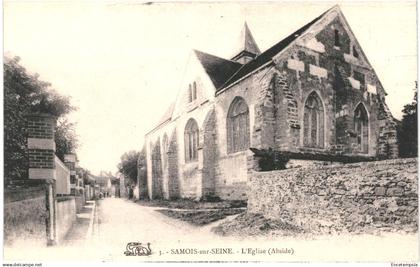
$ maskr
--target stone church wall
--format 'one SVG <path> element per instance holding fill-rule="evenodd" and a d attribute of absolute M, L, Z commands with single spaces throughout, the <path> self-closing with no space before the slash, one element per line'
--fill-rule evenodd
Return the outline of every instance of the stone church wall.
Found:
<path fill-rule="evenodd" d="M 268 105 L 263 119 L 270 120 L 272 116 L 276 119 L 272 124 L 275 130 L 275 149 L 294 151 L 306 151 L 311 152 L 319 150 L 351 154 L 361 154 L 354 133 L 354 112 L 359 103 L 365 107 L 369 117 L 368 148 L 366 155 L 377 156 L 380 152 L 377 144 L 381 136 L 387 136 L 392 138 L 381 138 L 392 141 L 390 152 L 383 157 L 394 157 L 396 153 L 395 128 L 392 128 L 392 116 L 388 111 L 387 116 L 381 116 L 381 113 L 386 113 L 387 109 L 384 99 L 384 92 L 374 72 L 352 54 L 351 47 L 356 44 L 348 35 L 339 21 L 335 19 L 314 37 L 322 49 L 322 53 L 298 44 L 292 47 L 277 59 L 276 72 L 267 91 L 267 98 L 271 97 L 272 105 Z M 307 148 L 303 148 L 303 112 L 306 99 L 311 92 L 316 92 L 323 102 L 324 114 L 324 149 Z M 340 31 L 340 48 L 334 46 L 334 30 Z M 358 75 L 362 75 L 364 83 L 359 82 L 354 78 Z M 358 56 L 362 57 L 360 50 Z"/>
<path fill-rule="evenodd" d="M 310 168 L 298 168 L 266 172 L 254 172 L 250 180 L 250 185 L 248 189 L 248 212 L 262 214 L 268 218 L 285 220 L 306 230 L 327 233 L 337 231 L 356 231 L 361 227 L 370 225 L 382 229 L 390 227 L 400 229 L 409 229 L 416 230 L 418 226 L 418 190 L 417 159 L 398 159 L 363 163 L 347 164 L 336 166 L 318 166 Z"/>
<path fill-rule="evenodd" d="M 218 145 L 217 152 L 219 156 L 216 171 L 216 178 L 215 185 L 216 195 L 223 199 L 228 199 L 243 200 L 247 199 L 246 192 L 249 168 L 248 163 L 249 151 L 241 151 L 233 153 L 228 153 L 227 130 L 227 117 L 230 106 L 236 97 L 241 97 L 247 103 L 249 112 L 250 144 L 251 147 L 260 147 L 262 142 L 261 139 L 261 130 L 264 128 L 259 120 L 261 118 L 260 111 L 261 102 L 265 94 L 264 89 L 260 84 L 269 83 L 270 75 L 266 74 L 270 71 L 264 68 L 263 69 L 217 95 L 215 99 L 215 109 L 217 120 L 217 129 Z M 272 135 L 267 135 L 272 139 Z"/>

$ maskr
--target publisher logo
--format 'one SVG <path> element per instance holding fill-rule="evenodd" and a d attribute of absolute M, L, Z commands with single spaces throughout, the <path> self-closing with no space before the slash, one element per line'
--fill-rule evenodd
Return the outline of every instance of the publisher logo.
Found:
<path fill-rule="evenodd" d="M 152 254 L 151 248 L 150 247 L 150 243 L 143 245 L 139 242 L 129 242 L 126 247 L 126 251 L 123 253 L 127 256 L 148 256 Z"/>

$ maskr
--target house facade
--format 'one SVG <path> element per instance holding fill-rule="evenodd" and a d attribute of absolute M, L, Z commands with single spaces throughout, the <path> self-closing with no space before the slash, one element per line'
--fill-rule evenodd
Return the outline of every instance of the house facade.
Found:
<path fill-rule="evenodd" d="M 394 120 L 385 102 L 386 93 L 339 7 L 335 6 L 267 50 L 261 53 L 246 23 L 242 33 L 242 49 L 230 60 L 194 50 L 190 58 L 180 92 L 161 120 L 145 137 L 147 160 L 147 190 L 149 198 L 195 198 L 246 199 L 247 182 L 252 171 L 262 169 L 254 151 L 283 153 L 291 158 L 316 159 L 332 161 L 389 158 L 397 157 L 398 151 Z"/>

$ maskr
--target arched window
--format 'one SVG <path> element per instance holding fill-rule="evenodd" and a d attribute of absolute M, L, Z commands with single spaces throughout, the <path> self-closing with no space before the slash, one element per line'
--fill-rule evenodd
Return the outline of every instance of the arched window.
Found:
<path fill-rule="evenodd" d="M 198 150 L 199 135 L 199 131 L 197 123 L 194 119 L 190 119 L 187 123 L 185 129 L 184 135 L 185 153 L 185 161 L 187 162 L 196 161 L 198 158 L 198 154 L 197 150 Z"/>
<path fill-rule="evenodd" d="M 308 147 L 319 148 L 324 148 L 324 112 L 322 103 L 317 93 L 313 92 L 308 96 L 305 104 L 304 111 L 304 136 L 303 140 L 304 142 L 304 146 Z"/>
<path fill-rule="evenodd" d="M 340 45 L 340 39 L 339 32 L 338 30 L 334 30 L 334 38 L 335 36 L 334 41 L 334 46 L 339 47 Z"/>
<path fill-rule="evenodd" d="M 228 153 L 247 150 L 249 146 L 249 112 L 248 107 L 245 101 L 242 98 L 238 97 L 233 100 L 228 112 L 227 123 L 227 127 L 228 139 L 227 137 L 228 145 Z"/>
<path fill-rule="evenodd" d="M 363 104 L 359 104 L 355 110 L 354 115 L 355 129 L 358 147 L 359 147 L 361 153 L 368 153 L 368 140 L 369 126 L 367 112 Z"/>
<path fill-rule="evenodd" d="M 359 57 L 358 51 L 357 50 L 355 46 L 351 47 L 353 48 L 353 56 L 357 58 Z"/>

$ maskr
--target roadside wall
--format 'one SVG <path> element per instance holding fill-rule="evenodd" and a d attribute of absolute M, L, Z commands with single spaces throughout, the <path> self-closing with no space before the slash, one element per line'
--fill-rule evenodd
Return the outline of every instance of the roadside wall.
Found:
<path fill-rule="evenodd" d="M 66 197 L 62 198 L 57 198 L 56 207 L 56 228 L 57 240 L 59 244 L 63 239 L 73 224 L 76 220 L 76 202 L 74 197 Z"/>
<path fill-rule="evenodd" d="M 42 186 L 23 189 L 21 188 L 17 190 L 5 190 L 4 207 L 4 245 L 13 245 L 16 241 L 23 242 L 38 243 L 41 245 L 45 245 L 46 241 L 46 220 L 47 216 L 46 203 L 46 195 L 45 188 Z"/>
<path fill-rule="evenodd" d="M 262 214 L 268 218 L 285 220 L 306 230 L 313 232 L 326 232 L 343 231 L 356 232 L 361 229 L 372 226 L 376 229 L 403 229 L 417 230 L 418 224 L 418 190 L 417 159 L 397 159 L 391 160 L 310 168 L 299 168 L 265 172 L 253 172 L 249 187 L 248 212 Z"/>
<path fill-rule="evenodd" d="M 65 195 L 69 195 L 70 193 L 70 171 L 62 162 L 56 155 L 55 157 L 55 161 L 56 181 L 56 194 Z"/>
<path fill-rule="evenodd" d="M 74 197 L 75 201 L 76 208 L 76 212 L 79 213 L 82 209 L 85 203 L 85 198 L 84 194 L 82 195 L 76 196 Z"/>

